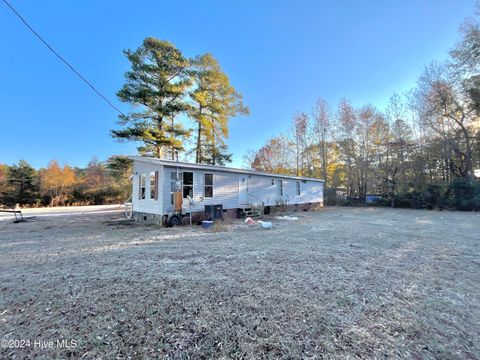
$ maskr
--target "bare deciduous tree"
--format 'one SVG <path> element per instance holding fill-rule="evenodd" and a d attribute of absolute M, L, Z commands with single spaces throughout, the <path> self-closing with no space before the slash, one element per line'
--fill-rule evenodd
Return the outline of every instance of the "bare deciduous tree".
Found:
<path fill-rule="evenodd" d="M 327 142 L 328 134 L 330 130 L 331 120 L 330 109 L 328 104 L 323 98 L 319 98 L 315 106 L 313 113 L 313 120 L 314 122 L 313 127 L 314 141 L 317 145 L 319 150 L 319 154 L 321 161 L 322 177 L 326 182 L 327 185 L 328 177 L 327 171 L 328 165 L 328 151 Z"/>

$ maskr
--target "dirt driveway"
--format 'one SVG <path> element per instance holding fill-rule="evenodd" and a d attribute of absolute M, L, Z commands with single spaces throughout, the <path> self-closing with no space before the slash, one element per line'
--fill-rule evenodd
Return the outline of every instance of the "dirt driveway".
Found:
<path fill-rule="evenodd" d="M 132 224 L 117 214 L 35 218 L 25 223 L 0 222 L 0 358 L 18 359 L 29 358 L 137 359 L 158 358 L 323 358 L 332 359 L 377 358 L 473 359 L 480 358 L 480 214 L 368 208 L 331 208 L 318 212 L 301 212 L 297 221 L 275 220 L 271 231 L 248 227 L 239 222 L 211 230 L 188 227 L 169 229 Z"/>

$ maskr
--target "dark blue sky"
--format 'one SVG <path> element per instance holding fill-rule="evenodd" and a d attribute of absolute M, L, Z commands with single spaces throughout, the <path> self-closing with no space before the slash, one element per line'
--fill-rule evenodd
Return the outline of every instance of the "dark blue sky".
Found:
<path fill-rule="evenodd" d="M 130 108 L 116 99 L 115 94 L 123 82 L 123 75 L 129 65 L 122 53 L 123 48 L 137 48 L 145 37 L 153 36 L 173 42 L 187 56 L 210 52 L 218 59 L 234 85 L 242 94 L 251 111 L 251 116 L 231 119 L 229 147 L 234 154 L 234 166 L 240 166 L 245 150 L 258 148 L 269 137 L 288 128 L 293 114 L 297 111 L 310 112 L 317 98 L 321 95 L 334 106 L 342 96 L 350 98 L 356 106 L 371 102 L 382 110 L 393 91 L 404 92 L 414 86 L 417 77 L 425 65 L 434 60 L 443 60 L 458 38 L 458 26 L 473 12 L 474 0 L 440 1 L 246 1 L 104 1 L 91 0 L 75 1 L 45 0 L 39 1 L 9 0 L 31 25 L 99 89 L 125 112 Z M 48 51 L 0 1 L 0 163 L 11 164 L 23 158 L 36 167 L 45 166 L 51 158 L 82 167 L 94 156 L 104 159 L 113 154 L 135 154 L 135 144 L 118 144 L 109 135 L 109 129 L 116 126 L 117 114 Z"/>

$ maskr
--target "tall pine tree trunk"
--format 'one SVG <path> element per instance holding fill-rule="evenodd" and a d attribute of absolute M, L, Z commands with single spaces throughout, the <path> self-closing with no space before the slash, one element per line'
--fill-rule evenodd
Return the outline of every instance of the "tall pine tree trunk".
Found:
<path fill-rule="evenodd" d="M 215 143 L 216 145 L 215 136 L 216 134 L 215 121 L 216 120 L 212 119 L 212 144 L 211 148 L 212 154 L 212 165 L 216 165 L 216 150 Z"/>
<path fill-rule="evenodd" d="M 473 153 L 470 141 L 469 133 L 467 128 L 463 126 L 462 127 L 462 132 L 464 136 L 465 140 L 466 153 L 465 155 L 466 167 L 463 176 L 467 178 L 472 178 L 473 176 L 473 166 L 472 155 Z"/>
<path fill-rule="evenodd" d="M 201 163 L 203 159 L 202 160 L 201 138 L 201 134 L 202 130 L 201 123 L 202 122 L 198 121 L 197 144 L 196 145 L 196 163 Z"/>
<path fill-rule="evenodd" d="M 156 148 L 157 157 L 160 159 L 162 158 L 162 149 L 163 145 L 157 142 L 155 146 Z M 157 121 L 157 127 L 158 129 L 160 134 L 162 134 L 163 122 L 163 117 L 162 119 L 161 117 L 156 119 Z"/>
<path fill-rule="evenodd" d="M 212 165 L 216 165 L 216 156 L 215 139 L 215 133 L 212 138 Z"/>
<path fill-rule="evenodd" d="M 175 150 L 174 139 L 175 141 L 174 134 L 174 119 L 172 116 L 171 123 L 171 131 L 172 149 L 171 160 L 175 161 Z"/>

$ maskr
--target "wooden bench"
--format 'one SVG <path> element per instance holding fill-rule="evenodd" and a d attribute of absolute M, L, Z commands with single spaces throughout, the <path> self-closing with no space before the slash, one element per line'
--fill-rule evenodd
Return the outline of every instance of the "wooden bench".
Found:
<path fill-rule="evenodd" d="M 13 213 L 15 217 L 15 221 L 14 222 L 16 223 L 25 221 L 25 220 L 21 211 L 22 210 L 16 210 L 14 209 L 10 210 L 4 209 L 0 209 L 0 212 L 11 213 Z"/>

